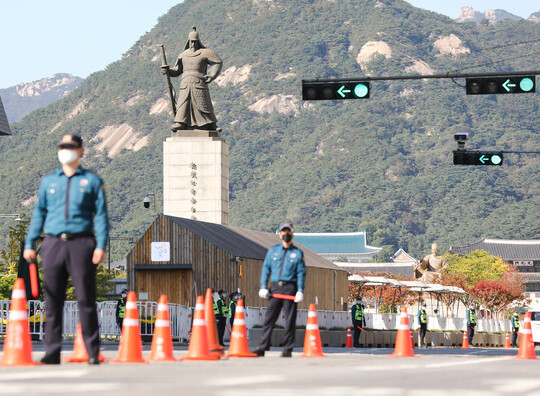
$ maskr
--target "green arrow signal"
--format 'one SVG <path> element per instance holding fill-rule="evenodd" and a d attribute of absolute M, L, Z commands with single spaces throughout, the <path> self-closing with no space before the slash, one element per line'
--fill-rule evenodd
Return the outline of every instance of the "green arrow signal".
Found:
<path fill-rule="evenodd" d="M 346 97 L 345 93 L 349 93 L 352 91 L 348 89 L 347 88 L 346 90 L 344 85 L 337 90 L 337 93 L 343 97 L 344 98 Z"/>
<path fill-rule="evenodd" d="M 484 155 L 482 155 L 479 159 L 479 160 L 482 164 L 486 164 L 484 163 L 490 159 Z"/>
<path fill-rule="evenodd" d="M 503 88 L 508 92 L 510 92 L 512 87 L 513 88 L 516 87 L 516 84 L 510 82 L 510 79 L 507 79 L 502 85 Z"/>

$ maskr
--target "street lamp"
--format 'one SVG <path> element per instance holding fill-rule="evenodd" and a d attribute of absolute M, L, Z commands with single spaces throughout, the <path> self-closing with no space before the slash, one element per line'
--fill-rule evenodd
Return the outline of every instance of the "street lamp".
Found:
<path fill-rule="evenodd" d="M 135 243 L 131 237 L 109 237 L 108 250 L 108 273 L 110 273 L 111 267 L 111 241 L 113 240 L 117 241 L 121 240 L 128 241 L 131 243 Z"/>

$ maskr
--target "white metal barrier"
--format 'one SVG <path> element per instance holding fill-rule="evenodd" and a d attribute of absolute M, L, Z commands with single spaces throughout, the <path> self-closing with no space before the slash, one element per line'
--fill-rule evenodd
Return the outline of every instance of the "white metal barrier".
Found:
<path fill-rule="evenodd" d="M 188 340 L 191 330 L 193 309 L 179 304 L 168 304 L 173 339 Z M 99 327 L 101 336 L 110 337 L 115 337 L 121 334 L 116 322 L 116 300 L 97 303 Z M 45 314 L 45 303 L 37 300 L 29 300 L 28 305 L 28 313 L 30 333 L 41 340 L 44 334 Z M 335 328 L 346 328 L 352 325 L 349 311 L 317 311 L 319 327 L 328 329 Z M 154 329 L 154 325 L 157 313 L 157 302 L 138 302 L 141 336 L 152 336 Z M 62 330 L 64 337 L 74 337 L 79 321 L 77 301 L 66 301 L 64 305 Z M 399 314 L 365 313 L 367 328 L 392 330 L 397 328 L 399 318 Z M 428 317 L 428 330 L 436 330 L 449 331 L 453 330 L 462 331 L 466 329 L 466 320 L 462 318 L 434 317 Z M 506 320 L 477 319 L 476 331 L 499 332 L 510 331 L 510 323 Z M 245 311 L 247 329 L 263 325 L 266 312 L 266 308 L 247 307 Z M 0 336 L 6 333 L 10 300 L 2 300 L 0 304 Z M 297 326 L 301 326 L 307 323 L 308 310 L 298 310 Z M 418 327 L 417 315 L 409 315 L 409 322 L 412 328 Z M 284 315 L 282 311 L 276 324 L 280 326 L 284 326 Z"/>

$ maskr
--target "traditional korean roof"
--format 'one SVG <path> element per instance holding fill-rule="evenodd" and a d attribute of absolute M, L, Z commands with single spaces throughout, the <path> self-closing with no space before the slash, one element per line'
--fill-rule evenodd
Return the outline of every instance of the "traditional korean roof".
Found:
<path fill-rule="evenodd" d="M 2 101 L 0 96 L 0 135 L 11 135 L 11 132 L 12 133 L 10 129 L 9 124 L 4 108 Z"/>
<path fill-rule="evenodd" d="M 361 232 L 343 233 L 295 233 L 294 237 L 297 242 L 320 254 L 352 254 L 375 253 L 379 252 L 381 248 L 369 246 L 366 242 L 366 231 Z"/>
<path fill-rule="evenodd" d="M 335 264 L 346 269 L 351 273 L 361 273 L 365 274 L 370 273 L 385 273 L 393 275 L 400 275 L 412 278 L 414 277 L 414 267 L 410 264 L 389 262 L 391 263 L 347 263 L 335 262 Z"/>
<path fill-rule="evenodd" d="M 501 258 L 506 261 L 533 260 L 540 260 L 540 240 L 514 240 L 492 239 L 482 239 L 479 241 L 469 245 L 454 247 L 450 247 L 449 252 L 465 255 L 475 250 L 485 250 L 490 254 Z"/>
<path fill-rule="evenodd" d="M 391 259 L 394 262 L 416 262 L 416 259 L 408 254 L 404 249 L 400 247 L 394 254 Z"/>
<path fill-rule="evenodd" d="M 276 234 L 252 230 L 236 227 L 189 219 L 163 215 L 163 217 L 178 224 L 211 243 L 237 257 L 264 260 L 268 248 L 282 242 Z M 338 271 L 346 271 L 329 261 L 299 243 L 293 240 L 293 243 L 303 251 L 306 266 L 331 269 Z"/>

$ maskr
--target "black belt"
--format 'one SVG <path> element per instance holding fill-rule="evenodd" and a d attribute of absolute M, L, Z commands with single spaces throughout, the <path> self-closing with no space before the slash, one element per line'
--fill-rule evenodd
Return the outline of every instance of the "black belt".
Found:
<path fill-rule="evenodd" d="M 46 234 L 53 237 L 61 239 L 63 241 L 71 240 L 79 238 L 91 236 L 93 237 L 95 235 L 91 232 L 83 232 L 79 233 L 61 233 L 57 235 L 50 234 Z"/>
<path fill-rule="evenodd" d="M 280 282 L 275 282 L 272 284 L 282 286 L 289 284 L 293 284 L 295 285 L 298 283 L 295 281 L 278 281 Z"/>

